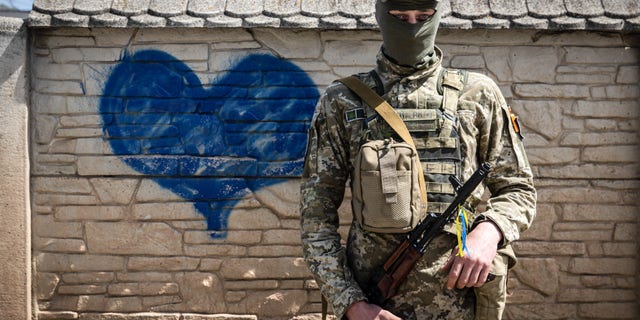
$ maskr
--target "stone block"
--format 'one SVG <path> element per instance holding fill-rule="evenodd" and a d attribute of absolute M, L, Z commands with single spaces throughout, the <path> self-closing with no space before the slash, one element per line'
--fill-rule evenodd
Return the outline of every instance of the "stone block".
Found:
<path fill-rule="evenodd" d="M 566 53 L 564 57 L 567 63 L 582 64 L 637 64 L 639 53 L 637 48 L 631 48 L 627 49 L 623 47 L 617 47 L 605 48 L 581 46 L 580 47 L 566 46 L 564 48 Z"/>
<path fill-rule="evenodd" d="M 637 319 L 638 315 L 638 307 L 637 302 L 599 302 L 580 304 L 578 308 L 578 315 L 581 317 L 596 317 L 604 319 Z"/>
<path fill-rule="evenodd" d="M 279 245 L 257 246 L 250 247 L 247 252 L 248 256 L 255 257 L 280 257 L 284 255 L 285 252 L 287 256 L 302 256 L 302 246 L 298 244 L 298 245 L 287 246 Z"/>
<path fill-rule="evenodd" d="M 183 198 L 167 189 L 161 187 L 155 182 L 150 179 L 142 179 L 141 183 L 136 194 L 135 195 L 135 199 L 139 202 L 161 202 L 180 201 L 184 201 Z M 194 213 L 193 216 L 195 216 L 195 208 L 194 210 L 192 204 L 190 211 L 185 205 L 184 207 L 180 206 L 180 210 L 185 210 L 187 213 L 190 212 Z M 171 214 L 183 213 L 180 211 L 171 212 Z M 167 213 L 167 210 L 162 212 Z"/>
<path fill-rule="evenodd" d="M 140 181 L 136 179 L 125 179 L 103 178 L 96 178 L 89 180 L 102 204 L 129 204 L 133 198 L 133 194 Z"/>
<path fill-rule="evenodd" d="M 554 147 L 549 146 L 545 147 L 527 147 L 526 150 L 528 159 L 532 165 L 556 165 L 574 163 L 580 159 L 581 150 L 579 148 L 561 147 Z"/>
<path fill-rule="evenodd" d="M 96 220 L 115 221 L 123 219 L 125 216 L 124 207 L 116 206 L 57 206 L 54 211 L 54 217 L 59 220 L 64 221 L 77 221 Z"/>
<path fill-rule="evenodd" d="M 80 272 L 76 273 L 65 273 L 62 277 L 63 281 L 67 284 L 80 284 L 103 283 L 107 283 L 113 281 L 115 278 L 115 274 L 112 272 Z"/>
<path fill-rule="evenodd" d="M 124 270 L 124 257 L 102 255 L 80 254 L 39 253 L 35 253 L 34 257 L 37 269 L 40 272 L 78 272 L 101 271 L 119 271 Z"/>
<path fill-rule="evenodd" d="M 599 274 L 606 275 L 604 274 L 629 275 L 635 275 L 637 266 L 635 259 L 629 258 L 572 258 L 569 264 L 568 272 L 582 274 L 593 274 L 597 275 Z"/>
<path fill-rule="evenodd" d="M 638 237 L 637 238 L 638 232 L 638 223 L 618 223 L 615 228 L 613 236 L 613 240 L 618 241 L 637 241 Z"/>
<path fill-rule="evenodd" d="M 39 237 L 52 238 L 81 239 L 83 236 L 83 227 L 81 223 L 77 222 L 61 222 L 54 220 L 53 216 L 48 215 L 46 216 L 38 216 L 33 223 L 34 234 Z"/>
<path fill-rule="evenodd" d="M 69 311 L 61 311 L 57 312 L 45 311 L 38 311 L 37 314 L 37 319 L 42 320 L 74 320 L 79 318 L 78 313 Z"/>
<path fill-rule="evenodd" d="M 617 162 L 620 163 L 636 163 L 640 152 L 640 145 L 636 144 L 636 145 L 603 146 L 601 146 L 584 148 L 583 153 L 582 160 L 586 162 L 605 163 Z"/>
<path fill-rule="evenodd" d="M 107 288 L 106 285 L 62 285 L 58 287 L 57 294 L 68 295 L 103 294 L 107 292 Z"/>
<path fill-rule="evenodd" d="M 512 270 L 519 281 L 533 289 L 547 296 L 553 295 L 558 291 L 559 285 L 559 266 L 555 259 L 550 258 L 544 259 L 519 258 L 517 266 Z"/>
<path fill-rule="evenodd" d="M 200 260 L 196 258 L 184 257 L 129 257 L 127 264 L 127 270 L 132 271 L 161 271 L 165 272 L 174 271 L 192 271 L 197 269 Z"/>
<path fill-rule="evenodd" d="M 616 83 L 629 84 L 635 84 L 640 83 L 640 67 L 631 65 L 633 66 L 620 66 L 618 72 L 616 79 Z"/>
<path fill-rule="evenodd" d="M 565 85 L 556 84 L 528 84 L 514 84 L 514 93 L 520 97 L 529 98 L 564 98 L 569 99 L 573 98 L 578 99 L 582 99 L 592 97 L 588 87 L 584 86 L 564 84 Z"/>
<path fill-rule="evenodd" d="M 326 41 L 323 55 L 323 59 L 329 64 L 333 66 L 346 66 L 369 65 L 375 65 L 375 54 L 370 54 L 363 56 L 363 52 L 373 53 L 379 51 L 381 43 L 378 41 L 354 41 L 344 40 L 340 41 Z"/>
<path fill-rule="evenodd" d="M 637 167 L 636 165 L 626 164 L 584 164 L 582 165 L 564 165 L 560 167 L 540 167 L 539 170 L 538 178 L 574 179 L 627 179 L 630 177 L 638 177 Z M 604 190 L 602 196 L 609 195 L 611 194 Z M 587 196 L 585 199 L 589 199 Z"/>
<path fill-rule="evenodd" d="M 292 316 L 298 314 L 307 301 L 307 292 L 303 290 L 291 290 L 283 291 L 277 291 L 257 292 L 247 297 L 247 308 L 248 313 L 257 314 L 259 318 L 265 318 L 284 315 Z"/>
<path fill-rule="evenodd" d="M 557 139 L 563 132 L 562 121 L 563 117 L 562 114 L 564 109 L 569 108 L 565 103 L 554 101 L 537 101 L 513 100 L 512 105 L 513 111 L 518 115 L 521 125 L 544 137 L 549 140 Z"/>
<path fill-rule="evenodd" d="M 284 257 L 282 258 L 230 258 L 224 261 L 222 265 L 221 272 L 225 279 L 262 279 L 285 278 L 306 278 L 310 275 L 306 265 L 302 258 L 290 258 Z"/>
<path fill-rule="evenodd" d="M 262 244 L 273 245 L 300 245 L 301 237 L 300 230 L 267 230 L 263 232 L 263 237 Z"/>
<path fill-rule="evenodd" d="M 108 285 L 108 294 L 114 296 L 144 296 L 167 295 L 174 295 L 180 292 L 178 285 L 175 283 L 163 283 L 146 282 L 142 283 L 116 283 Z"/>
<path fill-rule="evenodd" d="M 562 218 L 566 221 L 600 221 L 604 222 L 615 221 L 624 221 L 631 222 L 637 220 L 637 208 L 633 206 L 626 206 L 613 204 L 609 205 L 601 204 L 568 204 L 564 206 Z"/>
<path fill-rule="evenodd" d="M 504 318 L 509 319 L 528 319 L 532 320 L 555 319 L 577 319 L 577 306 L 573 304 L 563 303 L 550 303 L 538 303 L 530 304 L 532 303 L 510 305 L 505 309 Z"/>
<path fill-rule="evenodd" d="M 221 244 L 209 245 L 189 245 L 185 244 L 184 246 L 185 254 L 189 256 L 202 257 L 221 257 L 219 258 L 234 256 L 247 256 L 247 248 L 243 246 L 235 245 L 225 245 Z"/>
<path fill-rule="evenodd" d="M 84 240 L 78 239 L 63 239 L 41 238 L 38 237 L 33 239 L 32 246 L 34 250 L 45 252 L 82 253 L 86 252 L 86 245 Z"/>
<path fill-rule="evenodd" d="M 580 256 L 586 253 L 586 248 L 584 243 L 580 242 L 562 242 L 558 241 L 550 242 L 541 242 L 519 241 L 514 244 L 515 251 L 520 255 L 533 256 L 540 256 L 544 255 L 555 256 Z"/>
<path fill-rule="evenodd" d="M 260 243 L 263 235 L 259 232 L 251 231 L 240 231 L 240 230 L 228 232 L 227 237 L 223 240 L 213 239 L 211 236 L 211 231 L 196 231 L 184 231 L 184 244 L 214 244 L 218 242 L 223 242 L 228 244 L 247 245 L 254 245 Z"/>
<path fill-rule="evenodd" d="M 146 203 L 136 204 L 132 206 L 132 216 L 135 220 L 148 221 L 160 221 L 183 220 L 190 220 L 199 218 L 199 214 L 196 212 L 192 203 L 184 202 L 165 202 L 163 203 Z M 140 192 L 138 192 L 138 196 L 140 196 Z"/>
<path fill-rule="evenodd" d="M 101 48 L 93 47 L 70 47 L 66 48 L 50 49 L 53 62 L 60 64 L 84 62 L 117 62 L 122 58 L 123 50 L 122 48 L 111 48 L 105 47 Z"/>
<path fill-rule="evenodd" d="M 278 53 L 278 55 L 286 59 L 294 59 L 298 58 L 307 59 L 316 59 L 321 55 L 322 45 L 319 33 L 315 31 L 298 30 L 288 29 L 257 29 L 253 32 L 256 40 Z"/>
<path fill-rule="evenodd" d="M 600 289 L 570 288 L 568 289 L 563 289 L 558 293 L 557 298 L 559 302 L 587 302 L 632 301 L 636 300 L 633 290 L 609 289 Z"/>
<path fill-rule="evenodd" d="M 115 313 L 112 312 L 108 313 L 81 313 L 79 320 L 180 320 L 180 314 L 174 313 L 162 313 L 148 312 L 126 313 L 128 314 L 120 313 Z"/>
<path fill-rule="evenodd" d="M 257 316 L 253 315 L 231 314 L 223 314 L 205 315 L 195 314 L 183 313 L 181 320 L 258 320 Z"/>
<path fill-rule="evenodd" d="M 165 223 L 109 222 L 89 222 L 85 224 L 85 231 L 88 248 L 91 253 L 110 254 L 141 254 L 148 255 L 169 256 L 182 254 L 182 235 Z"/>
<path fill-rule="evenodd" d="M 53 193 L 83 194 L 91 194 L 91 187 L 88 180 L 83 178 L 59 177 L 37 177 L 33 179 L 33 186 L 32 190 L 36 192 Z"/>
<path fill-rule="evenodd" d="M 60 277 L 56 274 L 43 272 L 39 272 L 34 275 L 34 295 L 36 299 L 41 300 L 47 300 L 51 298 L 55 293 L 57 287 L 60 282 Z"/>
<path fill-rule="evenodd" d="M 487 64 L 487 68 L 498 77 L 499 81 L 519 82 L 554 83 L 554 78 L 555 70 L 559 62 L 558 55 L 554 48 L 546 47 L 511 46 L 507 49 L 503 46 L 496 47 L 482 48 Z"/>
<path fill-rule="evenodd" d="M 278 217 L 268 209 L 257 209 L 253 210 L 235 209 L 229 217 L 228 222 L 228 230 L 266 230 L 278 228 L 280 225 Z"/>
<path fill-rule="evenodd" d="M 179 285 L 182 299 L 181 303 L 170 305 L 155 307 L 160 311 L 185 310 L 189 310 L 189 312 L 198 313 L 214 314 L 226 312 L 226 303 L 224 299 L 224 293 L 223 286 L 220 280 L 215 274 L 200 272 L 191 272 L 176 275 L 176 281 Z"/>

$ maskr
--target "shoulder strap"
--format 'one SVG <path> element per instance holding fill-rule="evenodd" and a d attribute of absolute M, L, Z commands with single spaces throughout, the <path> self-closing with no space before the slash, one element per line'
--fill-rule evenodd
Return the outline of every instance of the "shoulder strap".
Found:
<path fill-rule="evenodd" d="M 381 116 L 396 132 L 404 141 L 414 146 L 415 147 L 413 140 L 406 126 L 395 110 L 386 101 L 370 88 L 356 77 L 352 76 L 337 80 L 348 87 L 359 96 Z"/>
<path fill-rule="evenodd" d="M 381 97 L 369 87 L 356 77 L 352 76 L 337 80 L 349 88 L 359 96 L 381 116 L 396 132 L 405 142 L 411 145 L 415 148 L 415 144 L 404 122 L 390 104 Z M 425 205 L 427 200 L 426 191 L 426 186 L 422 165 L 418 165 L 418 176 L 423 202 Z"/>

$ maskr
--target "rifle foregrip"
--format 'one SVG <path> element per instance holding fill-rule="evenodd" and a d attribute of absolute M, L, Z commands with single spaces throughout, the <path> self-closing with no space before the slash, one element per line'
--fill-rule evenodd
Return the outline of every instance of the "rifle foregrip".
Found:
<path fill-rule="evenodd" d="M 417 262 L 421 259 L 422 255 L 418 251 L 411 247 L 408 247 L 403 253 L 396 262 L 392 264 L 393 268 L 386 270 L 382 277 L 377 284 L 377 288 L 379 292 L 379 295 L 383 302 L 394 296 L 397 292 L 399 287 L 404 281 L 408 275 L 414 268 Z"/>

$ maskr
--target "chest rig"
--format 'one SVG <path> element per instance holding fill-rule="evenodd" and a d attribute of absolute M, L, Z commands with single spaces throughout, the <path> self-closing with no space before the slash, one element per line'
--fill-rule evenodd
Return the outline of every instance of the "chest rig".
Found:
<path fill-rule="evenodd" d="M 457 116 L 459 96 L 466 82 L 466 72 L 459 70 L 449 70 L 443 68 L 436 83 L 436 92 L 425 90 L 419 86 L 412 88 L 409 84 L 399 89 L 395 85 L 387 95 L 391 97 L 391 103 L 395 110 L 405 123 L 414 141 L 425 175 L 428 203 L 427 212 L 439 214 L 443 212 L 456 195 L 453 188 L 449 181 L 450 175 L 461 179 L 461 169 L 462 155 L 460 143 L 460 138 L 457 128 Z M 373 114 L 367 118 L 367 138 L 374 139 L 397 138 L 392 128 L 371 110 Z M 384 97 L 382 82 L 374 71 L 369 74 L 376 85 L 375 90 Z"/>

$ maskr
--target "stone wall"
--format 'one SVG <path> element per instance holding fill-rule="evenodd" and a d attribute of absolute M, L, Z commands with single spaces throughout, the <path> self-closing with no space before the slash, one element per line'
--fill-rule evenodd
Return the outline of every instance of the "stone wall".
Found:
<path fill-rule="evenodd" d="M 31 180 L 35 297 L 38 319 L 177 319 L 291 318 L 320 311 L 320 296 L 302 260 L 299 242 L 298 183 L 306 130 L 317 95 L 335 78 L 371 69 L 380 43 L 374 31 L 302 31 L 279 29 L 76 29 L 34 29 L 31 50 L 32 81 Z M 521 259 L 510 279 L 511 294 L 506 315 L 507 319 L 631 319 L 637 317 L 637 194 L 640 190 L 638 166 L 639 37 L 583 32 L 551 34 L 512 30 L 442 30 L 438 43 L 446 54 L 445 65 L 487 73 L 497 80 L 521 120 L 539 192 L 538 217 L 516 247 Z M 349 223 L 348 204 L 342 210 L 343 223 Z"/>
<path fill-rule="evenodd" d="M 2 220 L 0 227 L 0 275 L 0 313 L 3 319 L 30 319 L 30 266 L 29 233 L 30 227 L 28 185 L 27 110 L 26 87 L 27 33 L 22 20 L 18 18 L 0 17 L 0 180 L 2 187 L 0 194 L 0 216 Z"/>

